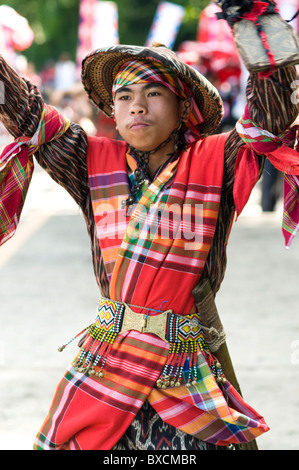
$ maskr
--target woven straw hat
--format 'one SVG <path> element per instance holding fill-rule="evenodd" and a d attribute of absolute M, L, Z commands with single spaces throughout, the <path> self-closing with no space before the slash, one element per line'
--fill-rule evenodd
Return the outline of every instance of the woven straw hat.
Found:
<path fill-rule="evenodd" d="M 120 45 L 97 49 L 86 56 L 82 63 L 82 83 L 89 97 L 108 117 L 112 117 L 112 86 L 116 75 L 122 64 L 130 60 L 135 60 L 158 61 L 175 72 L 180 78 L 188 84 L 192 91 L 195 99 L 203 117 L 204 121 L 198 124 L 198 128 L 202 137 L 209 135 L 217 128 L 221 121 L 223 114 L 223 108 L 222 101 L 218 92 L 214 86 L 202 75 L 192 67 L 182 62 L 174 52 L 164 46 L 160 45 L 148 47 Z"/>

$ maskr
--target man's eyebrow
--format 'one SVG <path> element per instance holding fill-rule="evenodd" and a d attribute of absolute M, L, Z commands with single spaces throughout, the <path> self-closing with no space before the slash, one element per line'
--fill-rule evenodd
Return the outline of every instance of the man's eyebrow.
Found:
<path fill-rule="evenodd" d="M 161 84 L 163 83 L 153 82 L 149 82 L 145 84 L 144 89 L 155 88 L 165 88 L 165 85 Z"/>
<path fill-rule="evenodd" d="M 150 88 L 165 88 L 165 85 L 161 84 L 163 83 L 153 82 L 146 82 L 148 83 L 144 83 L 143 89 L 146 90 Z M 128 92 L 133 92 L 132 88 L 129 86 L 123 86 L 116 91 L 116 95 L 117 93 Z"/>
<path fill-rule="evenodd" d="M 132 92 L 132 89 L 131 88 L 127 86 L 124 86 L 122 87 L 117 90 L 116 90 L 115 94 L 123 92 Z"/>

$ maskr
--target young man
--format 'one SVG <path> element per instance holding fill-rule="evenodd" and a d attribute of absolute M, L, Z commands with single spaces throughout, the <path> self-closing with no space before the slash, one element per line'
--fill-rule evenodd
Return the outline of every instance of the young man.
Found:
<path fill-rule="evenodd" d="M 91 53 L 83 63 L 82 80 L 87 93 L 97 106 L 114 119 L 123 140 L 115 141 L 104 138 L 87 137 L 80 127 L 67 121 L 54 109 L 45 105 L 37 89 L 21 78 L 2 60 L 0 72 L 7 91 L 5 104 L 1 108 L 3 121 L 16 140 L 4 153 L 6 175 L 10 180 L 9 191 L 3 183 L 3 199 L 7 215 L 2 240 L 13 234 L 23 205 L 23 193 L 16 187 L 12 197 L 13 177 L 8 173 L 11 163 L 23 178 L 22 187 L 26 190 L 32 174 L 32 153 L 47 172 L 69 192 L 82 209 L 90 236 L 95 273 L 101 292 L 96 320 L 82 332 L 81 350 L 58 386 L 48 415 L 35 441 L 35 449 L 220 449 L 248 442 L 269 429 L 264 419 L 243 400 L 231 383 L 232 371 L 218 360 L 226 340 L 212 301 L 223 279 L 226 262 L 225 249 L 235 210 L 239 215 L 260 175 L 265 155 L 276 159 L 277 165 L 291 172 L 298 171 L 298 157 L 287 147 L 287 158 L 279 150 L 281 143 L 276 136 L 288 129 L 298 114 L 298 108 L 291 101 L 295 71 L 287 60 L 265 78 L 256 73 L 250 75 L 247 92 L 248 107 L 238 129 L 222 135 L 214 134 L 222 118 L 222 104 L 218 93 L 205 78 L 179 60 L 175 54 L 163 47 L 114 46 Z M 252 138 L 252 128 L 261 135 L 267 134 L 267 141 Z"/>

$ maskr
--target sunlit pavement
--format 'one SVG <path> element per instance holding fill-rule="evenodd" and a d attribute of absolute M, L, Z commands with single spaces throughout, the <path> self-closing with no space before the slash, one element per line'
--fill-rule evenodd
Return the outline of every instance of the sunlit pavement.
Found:
<path fill-rule="evenodd" d="M 57 352 L 58 347 L 91 322 L 94 316 L 99 292 L 94 279 L 89 240 L 82 216 L 70 197 L 38 168 L 35 174 L 17 234 L 0 249 L 0 285 L 1 291 L 0 346 L 1 382 L 0 395 L 0 450 L 31 450 L 34 437 L 47 413 L 56 386 L 69 362 L 77 351 L 76 341 L 62 353 Z M 298 418 L 299 414 L 299 292 L 298 283 L 299 261 L 299 234 L 290 250 L 285 250 L 281 230 L 281 208 L 273 213 L 262 214 L 259 204 L 259 189 L 254 192 L 247 208 L 233 227 L 228 246 L 228 265 L 225 279 L 216 300 L 226 331 L 228 344 L 244 397 L 266 420 L 272 430 L 258 439 L 260 449 L 299 450 Z"/>

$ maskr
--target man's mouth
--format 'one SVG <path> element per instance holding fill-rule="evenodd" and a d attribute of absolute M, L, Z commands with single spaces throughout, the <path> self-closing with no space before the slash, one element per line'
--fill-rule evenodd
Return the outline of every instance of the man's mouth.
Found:
<path fill-rule="evenodd" d="M 150 123 L 148 121 L 142 120 L 133 120 L 129 125 L 129 129 L 134 129 L 134 130 L 143 128 L 149 126 Z"/>

